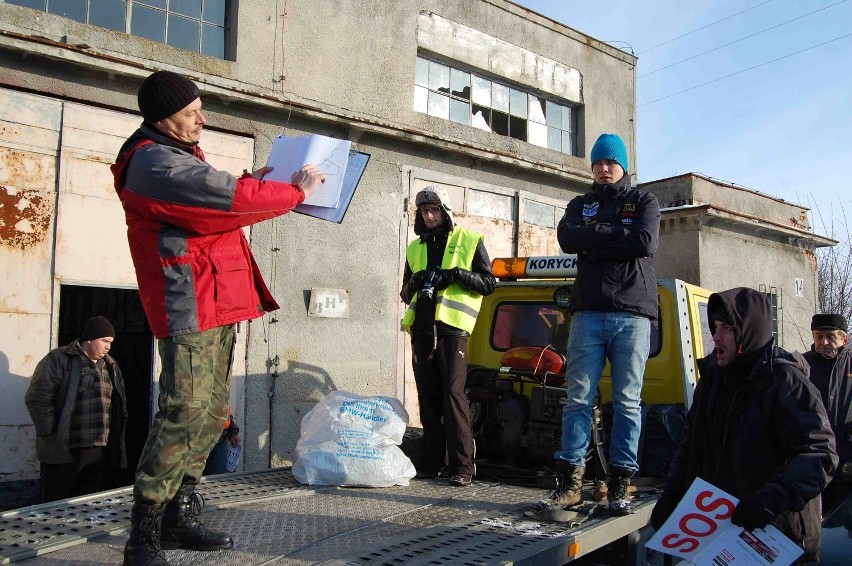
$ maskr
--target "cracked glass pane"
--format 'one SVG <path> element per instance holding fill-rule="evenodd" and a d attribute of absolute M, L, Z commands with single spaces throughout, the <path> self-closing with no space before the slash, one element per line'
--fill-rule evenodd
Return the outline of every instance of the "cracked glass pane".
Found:
<path fill-rule="evenodd" d="M 491 108 L 491 81 L 474 75 L 472 77 L 473 88 L 472 101 L 475 105 L 476 104 Z"/>
<path fill-rule="evenodd" d="M 491 132 L 492 131 L 490 126 L 491 120 L 491 109 L 483 106 L 473 105 L 472 120 L 471 125 L 476 128 Z"/>
<path fill-rule="evenodd" d="M 449 68 L 446 66 L 429 60 L 429 83 L 428 85 L 431 90 L 435 90 L 446 93 L 449 93 Z"/>
<path fill-rule="evenodd" d="M 542 98 L 537 97 L 533 95 L 529 95 L 529 120 L 542 124 L 546 123 L 545 120 L 545 111 L 546 101 Z"/>
<path fill-rule="evenodd" d="M 468 100 L 470 100 L 471 91 L 470 82 L 470 74 L 456 69 L 451 69 L 450 73 L 451 95 Z"/>

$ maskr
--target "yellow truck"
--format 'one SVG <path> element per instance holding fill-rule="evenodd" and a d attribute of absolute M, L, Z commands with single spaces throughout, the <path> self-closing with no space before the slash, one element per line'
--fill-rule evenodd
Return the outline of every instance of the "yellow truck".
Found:
<path fill-rule="evenodd" d="M 560 449 L 562 411 L 560 401 L 564 396 L 565 369 L 564 362 L 571 316 L 568 306 L 573 278 L 576 274 L 576 255 L 547 257 L 497 258 L 491 264 L 498 282 L 494 293 L 484 298 L 478 319 L 469 341 L 468 393 L 471 400 L 472 419 L 480 462 L 501 464 L 510 467 L 533 468 L 538 465 L 552 465 L 554 451 Z M 696 360 L 713 350 L 707 319 L 707 302 L 711 291 L 674 279 L 664 279 L 658 282 L 659 316 L 652 324 L 651 346 L 642 389 L 643 415 L 658 414 L 661 407 L 672 408 L 683 418 L 690 405 L 697 378 Z M 611 385 L 607 363 L 600 385 L 601 404 L 605 408 L 610 398 Z M 665 468 L 665 462 L 645 462 L 645 468 L 656 471 Z M 672 451 L 677 439 L 669 438 Z M 644 472 L 640 451 L 640 474 Z M 680 431 L 668 431 L 675 437 Z"/>

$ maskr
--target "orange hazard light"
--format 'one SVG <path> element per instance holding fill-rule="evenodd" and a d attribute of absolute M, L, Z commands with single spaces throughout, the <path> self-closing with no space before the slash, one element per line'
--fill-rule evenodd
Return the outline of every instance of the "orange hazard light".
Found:
<path fill-rule="evenodd" d="M 518 257 L 516 258 L 495 258 L 492 262 L 492 270 L 496 278 L 523 278 L 526 274 L 526 267 L 527 257 Z"/>

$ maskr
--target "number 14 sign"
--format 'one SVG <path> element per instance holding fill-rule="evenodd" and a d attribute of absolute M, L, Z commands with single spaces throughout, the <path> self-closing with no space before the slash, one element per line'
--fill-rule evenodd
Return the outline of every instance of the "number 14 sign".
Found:
<path fill-rule="evenodd" d="M 685 559 L 698 566 L 725 566 L 732 563 L 739 565 L 753 564 L 758 565 L 788 566 L 804 551 L 770 524 L 766 528 L 748 531 L 731 523 L 730 518 L 738 502 L 736 498 L 703 480 L 697 477 L 670 517 L 656 534 L 645 544 L 648 548 Z"/>

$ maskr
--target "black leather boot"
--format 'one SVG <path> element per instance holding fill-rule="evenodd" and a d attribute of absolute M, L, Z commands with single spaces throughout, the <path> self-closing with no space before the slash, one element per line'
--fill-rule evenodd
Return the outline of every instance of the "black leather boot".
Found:
<path fill-rule="evenodd" d="M 163 549 L 174 549 L 178 548 L 201 551 L 211 551 L 233 548 L 233 540 L 227 533 L 210 530 L 197 518 L 203 507 L 203 497 L 194 491 L 194 485 L 184 485 L 179 490 L 175 497 L 166 505 L 162 523 L 161 545 Z"/>
<path fill-rule="evenodd" d="M 160 538 L 160 528 L 164 510 L 162 505 L 155 505 L 133 504 L 131 511 L 131 530 L 129 538 L 124 549 L 123 566 L 169 566 L 169 563 L 161 553 Z"/>
<path fill-rule="evenodd" d="M 631 511 L 631 498 L 629 494 L 629 489 L 634 471 L 631 469 L 612 466 L 610 470 L 611 475 L 608 479 L 607 488 L 607 496 L 611 513 L 617 515 L 628 515 Z"/>

